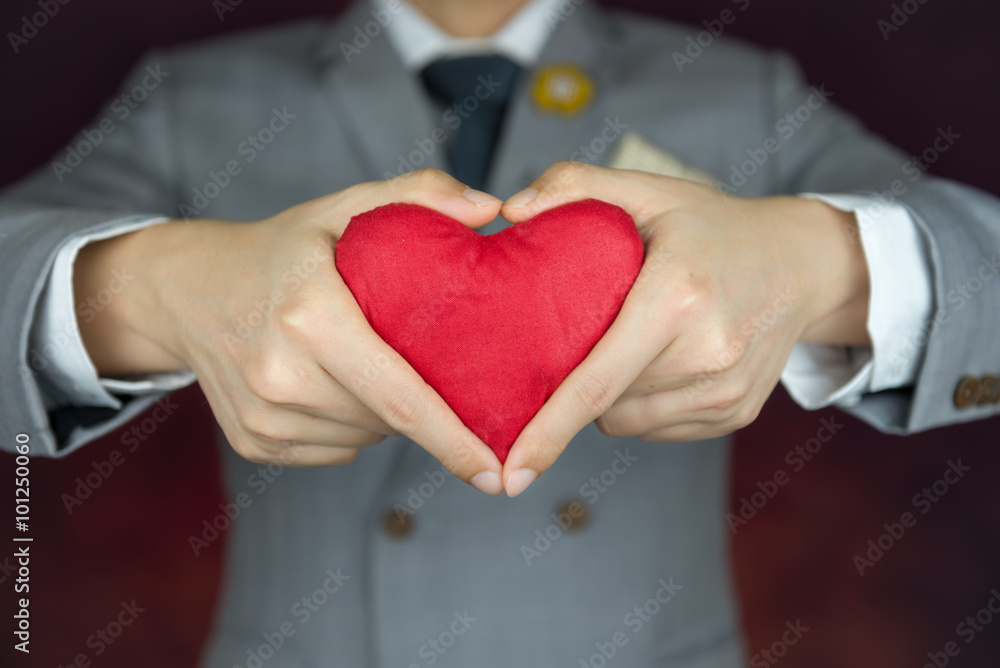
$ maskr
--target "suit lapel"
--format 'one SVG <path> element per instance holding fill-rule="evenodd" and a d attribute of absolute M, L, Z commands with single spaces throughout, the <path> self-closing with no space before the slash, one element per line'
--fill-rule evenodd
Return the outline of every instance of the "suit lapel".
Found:
<path fill-rule="evenodd" d="M 579 146 L 599 137 L 609 115 L 613 121 L 614 116 L 606 106 L 608 100 L 614 99 L 615 80 L 613 75 L 622 56 L 621 44 L 613 21 L 588 3 L 577 7 L 574 13 L 558 25 L 541 55 L 535 70 L 524 74 L 513 99 L 498 146 L 488 186 L 490 192 L 499 197 L 507 197 L 521 189 L 555 161 L 572 159 L 583 159 L 577 152 Z M 588 107 L 571 117 L 540 110 L 532 98 L 530 85 L 535 73 L 549 65 L 567 63 L 578 67 L 592 79 L 595 89 L 595 96 Z M 610 147 L 587 162 L 604 165 L 611 152 Z M 485 232 L 492 232 L 502 226 L 495 222 Z"/>
<path fill-rule="evenodd" d="M 580 156 L 576 149 L 600 136 L 603 129 L 616 116 L 607 105 L 614 99 L 615 75 L 624 52 L 616 24 L 597 8 L 584 4 L 556 27 L 534 71 L 524 72 L 514 94 L 496 150 L 487 189 L 498 197 L 507 197 L 522 188 L 553 163 L 560 160 L 581 159 L 597 164 L 606 164 L 614 152 L 612 147 L 590 158 Z M 386 35 L 380 34 L 348 62 L 342 51 L 343 44 L 354 45 L 355 35 L 352 27 L 368 22 L 367 3 L 358 2 L 337 22 L 316 49 L 322 93 L 348 139 L 358 171 L 357 181 L 380 179 L 411 169 L 426 167 L 447 169 L 445 148 L 429 139 L 433 129 L 444 125 L 416 76 L 406 70 Z M 595 96 L 587 108 L 570 117 L 539 110 L 529 92 L 535 71 L 557 63 L 570 63 L 584 71 L 594 82 Z M 482 230 L 490 234 L 507 225 L 499 219 Z"/>
<path fill-rule="evenodd" d="M 429 167 L 444 169 L 446 164 L 445 148 L 430 139 L 432 129 L 442 126 L 442 118 L 435 118 L 432 104 L 424 92 L 418 79 L 405 69 L 388 37 L 383 33 L 377 35 L 358 53 L 352 53 L 349 63 L 342 50 L 342 44 L 354 46 L 356 37 L 353 28 L 371 22 L 368 2 L 357 2 L 334 26 L 327 37 L 320 43 L 316 55 L 319 62 L 321 86 L 332 111 L 348 137 L 358 169 L 358 181 L 380 179 L 414 169 Z"/>

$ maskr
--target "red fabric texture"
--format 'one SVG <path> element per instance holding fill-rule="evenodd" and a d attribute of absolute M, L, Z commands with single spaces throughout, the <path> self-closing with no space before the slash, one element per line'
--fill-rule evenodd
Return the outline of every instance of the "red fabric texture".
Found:
<path fill-rule="evenodd" d="M 397 203 L 380 207 L 354 217 L 335 246 L 336 266 L 372 327 L 394 349 L 441 395 L 462 421 L 504 461 L 516 437 L 573 368 L 583 360 L 614 320 L 643 263 L 644 247 L 633 220 L 622 208 L 593 199 L 564 205 L 491 235 L 481 234 L 444 215 L 422 206 Z"/>

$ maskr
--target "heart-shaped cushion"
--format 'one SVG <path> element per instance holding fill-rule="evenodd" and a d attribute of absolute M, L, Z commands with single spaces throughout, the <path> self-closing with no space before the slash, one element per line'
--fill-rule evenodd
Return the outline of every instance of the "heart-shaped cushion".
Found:
<path fill-rule="evenodd" d="M 632 217 L 617 206 L 593 199 L 563 205 L 489 236 L 481 234 L 434 210 L 411 204 L 389 204 L 353 217 L 335 246 L 336 266 L 373 329 L 433 387 L 464 423 L 504 461 L 516 437 L 573 368 L 583 360 L 614 320 L 642 265 L 644 248 Z"/>

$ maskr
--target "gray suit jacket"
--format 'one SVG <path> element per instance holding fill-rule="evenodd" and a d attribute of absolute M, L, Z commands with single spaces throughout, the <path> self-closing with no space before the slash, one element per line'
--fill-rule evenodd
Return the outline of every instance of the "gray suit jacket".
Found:
<path fill-rule="evenodd" d="M 263 471 L 224 448 L 228 490 L 244 507 L 230 527 L 227 579 L 206 667 L 264 665 L 274 668 L 325 666 L 454 666 L 601 665 L 612 652 L 617 666 L 735 667 L 745 660 L 728 567 L 727 440 L 665 445 L 605 437 L 590 425 L 541 481 L 516 500 L 488 497 L 445 475 L 424 450 L 399 437 L 367 450 L 347 468 Z M 28 331 L 55 253 L 65 240 L 83 231 L 106 229 L 148 215 L 180 217 L 182 203 L 206 216 L 237 220 L 259 219 L 308 199 L 396 171 L 443 120 L 382 34 L 347 63 L 340 50 L 370 18 L 362 4 L 333 25 L 308 22 L 152 55 L 131 76 L 140 80 L 149 64 L 169 74 L 61 183 L 47 167 L 7 192 L 0 206 L 3 319 L 0 323 L 0 443 L 10 446 L 17 431 L 30 431 L 35 452 L 58 457 L 125 423 L 159 397 L 134 398 L 118 412 L 69 406 L 46 410 L 66 395 L 29 360 Z M 539 63 L 574 62 L 593 78 L 598 93 L 590 108 L 570 118 L 541 113 L 520 82 L 487 189 L 502 198 L 511 195 L 554 161 L 575 157 L 610 164 L 622 125 L 648 142 L 723 181 L 771 136 L 782 145 L 739 189 L 739 194 L 888 191 L 895 179 L 906 179 L 901 201 L 915 216 L 934 263 L 935 300 L 946 315 L 930 325 L 916 387 L 867 396 L 852 412 L 884 431 L 904 433 L 996 413 L 996 404 L 958 409 L 952 397 L 959 378 L 1000 372 L 1000 281 L 986 283 L 959 306 L 954 290 L 966 285 L 1000 243 L 999 202 L 973 189 L 924 176 L 912 183 L 902 171 L 906 158 L 827 103 L 788 138 L 775 123 L 804 104 L 810 93 L 787 58 L 720 39 L 680 74 L 672 58 L 694 30 L 597 10 L 587 3 L 558 26 Z M 278 114 L 286 124 L 260 151 L 246 142 Z M 585 527 L 567 530 L 566 503 L 576 500 L 587 512 Z M 223 188 L 207 187 L 230 160 L 242 168 Z M 408 534 L 385 530 L 394 511 L 410 519 Z M 439 149 L 418 166 L 445 167 Z"/>

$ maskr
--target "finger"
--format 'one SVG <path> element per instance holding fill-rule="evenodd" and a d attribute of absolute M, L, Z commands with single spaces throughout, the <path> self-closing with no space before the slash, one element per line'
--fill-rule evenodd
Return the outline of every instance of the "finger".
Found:
<path fill-rule="evenodd" d="M 303 443 L 288 443 L 277 446 L 264 443 L 257 443 L 268 463 L 273 463 L 292 468 L 302 468 L 324 466 L 341 466 L 352 463 L 359 455 L 361 449 L 353 447 L 337 447 L 326 445 Z"/>
<path fill-rule="evenodd" d="M 386 435 L 296 411 L 269 405 L 243 412 L 242 427 L 247 433 L 256 439 L 276 446 L 289 443 L 306 443 L 334 447 L 363 447 L 380 442 Z"/>
<path fill-rule="evenodd" d="M 219 394 L 217 385 L 202 378 L 200 383 L 218 423 L 230 445 L 236 453 L 251 462 L 265 464 L 279 464 L 296 467 L 345 465 L 354 460 L 358 454 L 358 448 L 350 447 L 333 447 L 325 445 L 284 443 L 277 445 L 254 437 L 241 427 L 235 409 L 224 394 Z"/>
<path fill-rule="evenodd" d="M 524 190 L 514 195 L 504 203 L 501 213 L 506 220 L 516 223 L 529 219 L 546 210 L 567 203 L 590 198 L 599 199 L 621 207 L 628 212 L 639 226 L 655 214 L 663 212 L 665 201 L 669 209 L 669 191 L 675 187 L 683 188 L 690 182 L 640 171 L 612 169 L 574 162 L 559 162 L 550 167 Z"/>
<path fill-rule="evenodd" d="M 425 206 L 461 222 L 471 228 L 478 228 L 494 220 L 499 213 L 502 200 L 483 192 L 468 187 L 441 170 L 424 169 L 410 172 L 385 181 L 365 183 L 344 191 L 350 202 L 348 210 L 360 213 L 382 205 L 399 202 Z"/>
<path fill-rule="evenodd" d="M 337 354 L 319 359 L 320 364 L 325 368 L 393 429 L 422 446 L 456 476 L 485 492 L 496 495 L 503 491 L 500 476 L 502 468 L 494 452 L 467 428 L 444 401 L 400 355 L 371 330 L 356 304 L 349 305 L 355 312 L 354 317 L 341 319 Z M 383 359 L 375 374 L 365 375 L 366 360 Z"/>
<path fill-rule="evenodd" d="M 324 423 L 330 421 L 385 435 L 391 435 L 395 433 L 385 422 L 346 389 L 311 357 L 298 362 L 298 356 L 285 357 L 261 356 L 248 362 L 241 372 L 255 400 L 245 410 L 253 411 L 256 416 L 278 421 L 273 428 L 279 434 L 283 431 L 288 437 L 311 424 L 312 433 L 321 434 Z M 324 442 L 323 438 L 308 436 L 295 436 L 300 440 L 318 443 Z"/>
<path fill-rule="evenodd" d="M 733 418 L 739 407 L 737 403 L 728 405 L 723 401 L 713 401 L 691 385 L 680 389 L 641 396 L 618 402 L 596 420 L 597 425 L 607 436 L 628 437 L 640 436 L 663 429 L 693 422 L 710 424 L 723 422 Z"/>
<path fill-rule="evenodd" d="M 654 442 L 687 442 L 705 440 L 723 437 L 736 431 L 739 427 L 725 423 L 710 423 L 690 422 L 659 430 L 640 436 L 640 440 Z"/>
<path fill-rule="evenodd" d="M 652 313 L 648 291 L 640 289 L 629 294 L 616 320 L 580 365 L 569 374 L 517 438 L 504 465 L 504 482 L 508 495 L 517 496 L 538 476 L 552 465 L 575 435 L 589 423 L 609 410 L 614 402 L 669 342 L 671 334 L 666 323 L 655 322 L 648 314 Z"/>
<path fill-rule="evenodd" d="M 675 343 L 657 355 L 618 399 L 619 404 L 632 399 L 648 395 L 652 395 L 684 387 L 692 383 L 692 377 L 678 368 L 677 358 L 685 356 L 683 351 L 676 349 L 679 343 Z"/>

